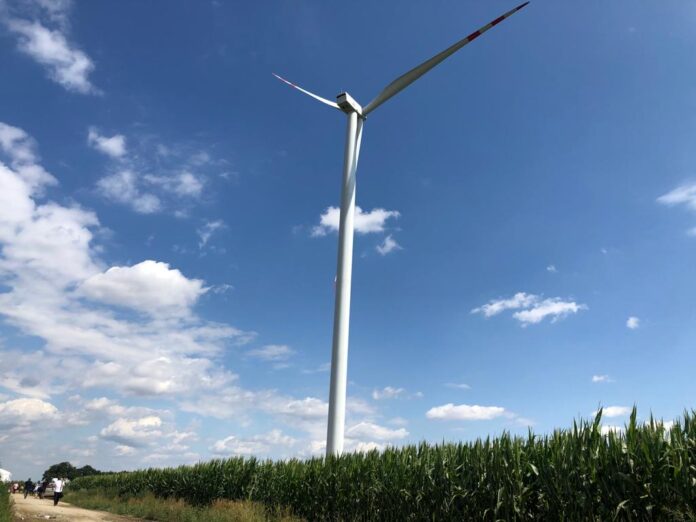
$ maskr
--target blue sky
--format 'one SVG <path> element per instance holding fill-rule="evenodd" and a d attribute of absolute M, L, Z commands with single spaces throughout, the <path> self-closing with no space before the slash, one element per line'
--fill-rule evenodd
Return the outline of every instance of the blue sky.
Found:
<path fill-rule="evenodd" d="M 0 13 L 0 462 L 17 476 L 36 475 L 60 459 L 107 469 L 170 465 L 235 454 L 280 457 L 322 454 L 325 435 L 337 236 L 330 208 L 338 205 L 345 117 L 274 80 L 274 71 L 329 99 L 345 89 L 364 105 L 392 79 L 513 7 L 511 2 L 367 3 L 277 2 L 273 6 L 224 2 L 120 3 L 3 0 Z M 670 420 L 693 405 L 696 322 L 693 258 L 696 239 L 696 94 L 693 67 L 696 7 L 692 2 L 585 2 L 580 4 L 539 0 L 490 31 L 374 112 L 366 122 L 357 183 L 357 201 L 363 212 L 355 243 L 346 448 L 353 450 L 419 441 L 466 440 L 504 431 L 546 433 L 607 405 L 606 429 L 624 424 L 629 407 Z"/>

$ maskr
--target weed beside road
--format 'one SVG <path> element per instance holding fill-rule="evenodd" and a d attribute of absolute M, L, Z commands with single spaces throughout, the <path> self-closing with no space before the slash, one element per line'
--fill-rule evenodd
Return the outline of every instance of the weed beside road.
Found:
<path fill-rule="evenodd" d="M 12 510 L 11 505 L 10 494 L 7 490 L 7 485 L 0 483 L 0 522 L 12 522 Z"/>
<path fill-rule="evenodd" d="M 266 510 L 263 505 L 245 501 L 234 501 L 219 500 L 208 506 L 193 506 L 181 500 L 157 498 L 150 493 L 136 496 L 120 497 L 112 493 L 92 490 L 79 490 L 77 491 L 68 491 L 65 498 L 71 504 L 87 509 L 106 511 L 117 514 L 164 522 L 176 521 L 181 522 L 299 522 L 299 519 L 289 517 L 279 513 L 271 513 Z"/>

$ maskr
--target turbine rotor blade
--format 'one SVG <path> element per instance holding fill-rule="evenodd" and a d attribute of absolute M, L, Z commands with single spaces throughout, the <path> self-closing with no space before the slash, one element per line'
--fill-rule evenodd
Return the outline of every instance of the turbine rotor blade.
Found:
<path fill-rule="evenodd" d="M 426 61 L 397 78 L 384 88 L 375 99 L 372 100 L 363 110 L 363 116 L 372 111 L 405 88 L 450 56 L 488 30 L 501 22 L 526 6 L 529 2 L 527 1 L 497 18 L 488 24 L 454 44 L 445 50 Z"/>
<path fill-rule="evenodd" d="M 321 97 L 311 92 L 304 89 L 289 81 L 274 73 L 272 73 L 275 77 L 283 82 L 305 94 L 323 103 L 332 107 L 341 110 L 338 104 L 327 99 Z"/>

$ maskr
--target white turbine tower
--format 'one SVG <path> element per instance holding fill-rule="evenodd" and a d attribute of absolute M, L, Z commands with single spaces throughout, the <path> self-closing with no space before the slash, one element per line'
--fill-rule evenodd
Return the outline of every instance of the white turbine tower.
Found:
<path fill-rule="evenodd" d="M 342 93 L 337 96 L 337 102 L 330 101 L 306 90 L 273 73 L 278 79 L 319 101 L 346 113 L 348 118 L 342 184 L 339 229 L 338 259 L 335 302 L 332 351 L 327 442 L 326 455 L 339 455 L 343 452 L 344 438 L 350 305 L 355 202 L 356 172 L 361 142 L 363 124 L 368 114 L 447 58 L 491 28 L 526 6 L 530 2 L 525 2 L 494 20 L 391 82 L 364 109 L 347 93 Z"/>

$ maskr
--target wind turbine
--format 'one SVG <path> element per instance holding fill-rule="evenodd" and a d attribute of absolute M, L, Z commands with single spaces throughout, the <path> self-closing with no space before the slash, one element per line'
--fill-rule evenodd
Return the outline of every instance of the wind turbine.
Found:
<path fill-rule="evenodd" d="M 530 2 L 526 2 L 507 12 L 391 82 L 369 103 L 363 108 L 346 92 L 339 94 L 335 103 L 302 88 L 274 73 L 277 78 L 305 94 L 346 114 L 348 119 L 345 147 L 339 226 L 338 258 L 334 316 L 329 405 L 326 455 L 339 455 L 343 452 L 344 440 L 348 349 L 355 203 L 356 172 L 361 142 L 363 124 L 367 115 L 447 58 L 485 32 L 526 6 Z"/>

